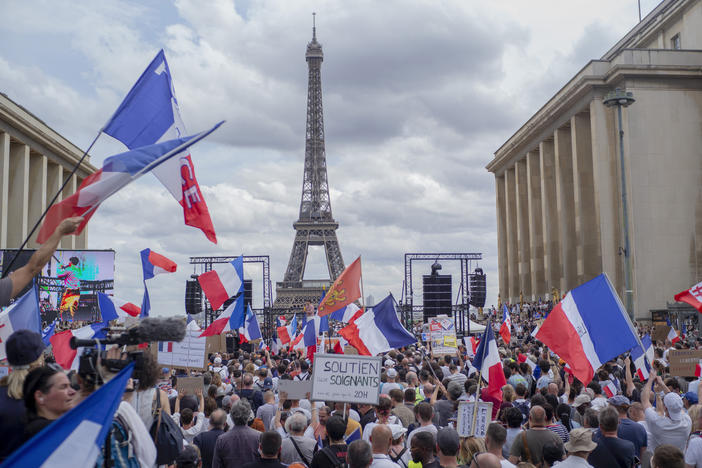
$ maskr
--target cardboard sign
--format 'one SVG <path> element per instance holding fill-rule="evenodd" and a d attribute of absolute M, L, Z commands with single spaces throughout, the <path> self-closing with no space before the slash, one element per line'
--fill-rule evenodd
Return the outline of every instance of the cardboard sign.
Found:
<path fill-rule="evenodd" d="M 168 367 L 175 367 L 206 370 L 206 337 L 199 338 L 201 331 L 186 330 L 185 338 L 180 342 L 158 342 L 157 347 L 157 354 L 158 364 Z"/>
<path fill-rule="evenodd" d="M 668 357 L 670 374 L 674 376 L 689 377 L 694 377 L 697 365 L 702 359 L 702 350 L 685 349 L 683 350 L 669 350 Z"/>
<path fill-rule="evenodd" d="M 196 395 L 196 392 L 198 389 L 202 391 L 204 388 L 204 376 L 199 376 L 197 377 L 178 377 L 176 384 L 176 389 L 179 395 Z"/>
<path fill-rule="evenodd" d="M 350 345 L 345 345 L 344 350 L 344 354 L 347 355 L 358 355 L 358 350 L 352 346 Z"/>
<path fill-rule="evenodd" d="M 667 325 L 663 325 L 659 326 L 656 326 L 651 334 L 651 338 L 653 342 L 659 341 L 664 343 L 666 339 L 671 328 L 671 327 Z"/>
<path fill-rule="evenodd" d="M 457 425 L 456 429 L 460 437 L 467 437 L 471 436 L 480 437 L 484 437 L 492 418 L 492 402 L 479 402 L 475 424 L 473 428 L 474 402 L 460 401 L 457 413 Z"/>
<path fill-rule="evenodd" d="M 307 399 L 307 394 L 312 392 L 312 381 L 310 380 L 303 381 L 287 380 L 278 380 L 278 390 L 279 394 L 286 393 L 287 399 L 293 400 Z"/>
<path fill-rule="evenodd" d="M 430 339 L 431 348 L 433 355 L 437 356 L 442 355 L 455 355 L 456 351 L 456 339 L 455 328 L 453 320 L 444 315 L 433 318 L 429 321 Z"/>
<path fill-rule="evenodd" d="M 215 353 L 227 353 L 226 342 L 226 335 L 222 335 L 218 335 L 210 336 L 206 337 L 206 351 L 207 355 Z"/>
<path fill-rule="evenodd" d="M 342 355 L 315 354 L 312 378 L 312 399 L 316 401 L 332 401 L 336 402 L 378 404 L 382 363 L 382 357 Z"/>

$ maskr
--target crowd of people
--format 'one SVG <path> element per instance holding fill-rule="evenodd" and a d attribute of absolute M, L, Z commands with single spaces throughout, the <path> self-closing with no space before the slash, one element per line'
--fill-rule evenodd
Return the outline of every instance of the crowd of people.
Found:
<path fill-rule="evenodd" d="M 271 355 L 268 351 L 210 355 L 209 370 L 199 373 L 162 368 L 146 353 L 136 381 L 128 387 L 113 423 L 112 452 L 117 466 L 149 466 L 160 465 L 252 468 L 290 466 L 302 468 L 371 468 L 536 467 L 702 467 L 702 408 L 699 404 L 700 379 L 675 377 L 668 374 L 667 354 L 672 348 L 699 347 L 699 340 L 690 334 L 684 343 L 662 344 L 656 348 L 657 364 L 648 380 L 640 381 L 627 354 L 604 364 L 586 386 L 565 371 L 565 364 L 529 336 L 526 324 L 523 333 L 499 348 L 507 384 L 502 389 L 501 401 L 478 389 L 478 379 L 470 360 L 470 351 L 461 345 L 454 356 L 427 356 L 419 346 L 393 350 L 384 355 L 379 402 L 374 405 L 290 398 L 279 389 L 281 380 L 310 380 L 313 363 L 299 351 Z M 0 460 L 87 397 L 100 385 L 88 372 L 65 372 L 53 362 L 38 333 L 22 330 L 14 333 L 6 343 L 7 357 L 13 371 L 0 382 Z M 460 437 L 455 428 L 460 401 L 474 401 L 476 396 L 493 404 L 492 420 L 484 437 Z M 177 449 L 164 459 L 164 444 L 155 439 L 154 426 L 168 417 L 180 433 Z M 203 388 L 186 395 L 178 392 L 178 378 L 195 375 L 203 376 Z M 615 387 L 616 395 L 606 398 L 605 389 Z M 105 466 L 102 456 L 97 465 Z"/>
<path fill-rule="evenodd" d="M 547 314 L 540 303 L 533 309 L 512 310 L 513 334 L 508 344 L 498 338 L 501 363 L 507 384 L 501 388 L 500 397 L 487 393 L 472 362 L 473 350 L 459 345 L 454 355 L 435 355 L 418 345 L 385 352 L 377 405 L 289 398 L 280 382 L 285 380 L 310 381 L 315 361 L 298 350 L 237 352 L 208 355 L 209 367 L 203 372 L 161 367 L 149 352 L 143 353 L 112 422 L 108 449 L 98 458 L 97 466 L 157 466 L 233 468 L 386 468 L 591 467 L 702 468 L 702 415 L 700 378 L 671 376 L 668 359 L 671 349 L 699 349 L 702 342 L 695 329 L 674 344 L 669 341 L 656 343 L 650 378 L 640 379 L 628 353 L 603 364 L 586 384 L 573 377 L 565 363 L 530 335 L 538 320 Z M 5 460 L 30 439 L 78 405 L 115 374 L 102 364 L 123 358 L 120 348 L 108 350 L 104 361 L 81 361 L 80 369 L 66 372 L 57 364 L 37 332 L 18 329 L 4 343 L 11 373 L 0 380 L 0 459 Z M 0 305 L 15 296 L 49 257 L 62 236 L 73 231 L 79 218 L 63 223 L 49 242 L 36 252 L 26 267 L 0 282 Z M 491 401 L 492 415 L 483 437 L 460 435 L 456 429 L 461 401 Z M 178 379 L 200 375 L 204 386 L 186 394 L 178 385 Z M 638 326 L 641 335 L 653 331 L 647 326 Z"/>

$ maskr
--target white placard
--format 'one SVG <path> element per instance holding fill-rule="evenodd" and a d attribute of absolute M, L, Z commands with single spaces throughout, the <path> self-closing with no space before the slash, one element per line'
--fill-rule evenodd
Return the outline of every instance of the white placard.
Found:
<path fill-rule="evenodd" d="M 279 395 L 282 393 L 286 393 L 287 399 L 293 400 L 306 399 L 308 393 L 311 393 L 312 389 L 312 382 L 309 380 L 298 381 L 290 380 L 278 380 L 278 389 Z"/>
<path fill-rule="evenodd" d="M 351 355 L 323 354 L 315 354 L 312 379 L 312 400 L 319 401 L 331 401 L 336 402 L 378 404 L 379 398 L 380 379 L 382 367 L 382 357 Z"/>
<path fill-rule="evenodd" d="M 199 338 L 201 331 L 186 330 L 185 338 L 180 342 L 158 342 L 158 363 L 165 366 L 187 368 L 205 368 L 206 346 L 206 337 Z"/>
<path fill-rule="evenodd" d="M 484 437 L 492 418 L 492 402 L 479 402 L 476 419 L 475 432 L 472 427 L 474 408 L 474 402 L 460 401 L 457 413 L 457 432 L 460 437 L 467 437 L 471 436 L 480 437 Z"/>

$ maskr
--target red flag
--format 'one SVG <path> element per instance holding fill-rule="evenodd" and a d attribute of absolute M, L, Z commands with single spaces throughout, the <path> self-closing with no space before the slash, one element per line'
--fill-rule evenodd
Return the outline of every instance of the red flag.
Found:
<path fill-rule="evenodd" d="M 361 278 L 361 262 L 359 256 L 351 265 L 346 268 L 336 280 L 319 305 L 318 314 L 320 317 L 325 316 L 357 300 L 361 295 L 359 283 Z"/>
<path fill-rule="evenodd" d="M 681 292 L 675 295 L 674 299 L 679 302 L 684 302 L 692 306 L 700 312 L 702 313 L 702 282 L 693 286 L 687 290 Z"/>

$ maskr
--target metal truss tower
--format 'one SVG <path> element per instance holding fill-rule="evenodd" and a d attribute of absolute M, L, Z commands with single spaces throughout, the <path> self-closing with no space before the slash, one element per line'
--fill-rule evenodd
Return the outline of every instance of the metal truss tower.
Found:
<path fill-rule="evenodd" d="M 313 32 L 312 41 L 307 45 L 306 56 L 308 67 L 308 88 L 306 134 L 304 173 L 299 218 L 293 225 L 296 232 L 294 243 L 283 281 L 276 284 L 276 298 L 273 309 L 295 309 L 303 307 L 307 302 L 317 303 L 324 288 L 339 276 L 344 269 L 344 263 L 336 235 L 338 224 L 332 216 L 327 176 L 324 131 L 321 78 L 321 66 L 323 59 L 322 45 L 316 39 L 316 28 L 313 22 Z M 309 246 L 324 246 L 330 280 L 317 280 L 303 281 Z"/>

